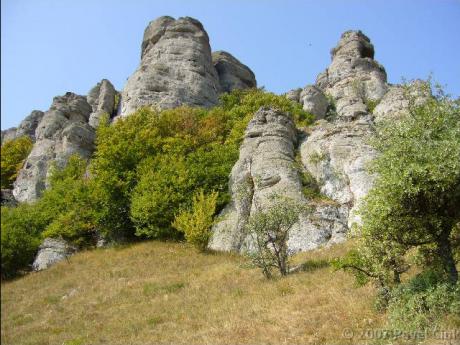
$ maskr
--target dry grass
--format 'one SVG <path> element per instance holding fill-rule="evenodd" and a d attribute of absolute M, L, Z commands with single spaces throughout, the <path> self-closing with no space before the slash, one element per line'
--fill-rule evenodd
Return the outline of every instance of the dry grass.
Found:
<path fill-rule="evenodd" d="M 2 283 L 1 302 L 1 336 L 2 344 L 254 344 L 353 344 L 364 341 L 343 338 L 344 329 L 357 330 L 372 327 L 379 328 L 383 323 L 383 316 L 373 311 L 372 302 L 375 292 L 372 287 L 357 288 L 351 275 L 341 272 L 334 272 L 331 268 L 313 264 L 308 272 L 293 274 L 283 279 L 266 281 L 258 270 L 245 268 L 245 260 L 234 254 L 200 254 L 187 244 L 147 242 L 126 247 L 96 250 L 81 253 L 43 272 L 31 274 L 12 282 Z M 322 260 L 340 255 L 346 250 L 343 244 L 330 248 L 302 254 L 296 260 Z"/>

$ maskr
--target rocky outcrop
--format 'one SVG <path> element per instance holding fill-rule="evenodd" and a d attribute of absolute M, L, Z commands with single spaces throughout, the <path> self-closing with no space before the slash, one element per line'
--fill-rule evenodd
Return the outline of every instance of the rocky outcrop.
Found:
<path fill-rule="evenodd" d="M 154 106 L 161 109 L 176 107 L 180 105 L 201 106 L 212 106 L 217 103 L 220 86 L 216 70 L 213 66 L 208 36 L 201 23 L 195 19 L 187 17 L 176 19 L 164 16 L 152 21 L 145 30 L 142 45 L 141 62 L 139 67 L 128 80 L 121 97 L 121 115 L 125 116 L 144 106 Z"/>
<path fill-rule="evenodd" d="M 331 51 L 332 59 L 331 65 L 322 73 L 317 78 L 316 84 L 324 93 L 333 97 L 336 103 L 336 110 L 339 119 L 345 121 L 351 121 L 368 114 L 368 109 L 366 103 L 367 99 L 377 101 L 381 99 L 387 91 L 386 76 L 385 69 L 378 62 L 374 60 L 374 48 L 368 37 L 364 35 L 361 31 L 348 31 L 343 34 L 337 46 Z"/>
<path fill-rule="evenodd" d="M 49 110 L 45 113 L 36 130 L 36 142 L 19 173 L 14 185 L 13 193 L 16 199 L 20 202 L 30 202 L 36 200 L 47 186 L 47 179 L 52 162 L 56 163 L 58 167 L 64 166 L 69 158 L 72 154 L 77 154 L 85 158 L 89 158 L 93 150 L 95 135 L 94 129 L 88 123 L 89 117 L 92 110 L 85 97 L 68 92 L 63 96 L 55 97 Z"/>
<path fill-rule="evenodd" d="M 251 214 L 267 207 L 272 201 L 273 196 L 286 197 L 300 203 L 308 203 L 302 192 L 302 186 L 298 169 L 295 163 L 294 154 L 297 141 L 297 131 L 290 115 L 273 109 L 261 108 L 248 125 L 240 151 L 239 159 L 232 170 L 230 178 L 230 186 L 232 201 L 222 212 L 220 222 L 214 226 L 212 236 L 209 247 L 214 250 L 237 251 L 245 251 L 248 247 L 245 226 Z M 341 221 L 340 211 L 335 206 L 315 205 L 313 214 L 301 214 L 299 222 L 290 230 L 288 247 L 291 252 L 310 249 L 331 240 L 338 240 L 338 237 L 343 237 L 344 227 Z"/>
<path fill-rule="evenodd" d="M 343 34 L 336 48 L 332 49 L 332 62 L 325 72 L 318 76 L 316 85 L 308 85 L 302 89 L 291 90 L 285 96 L 293 101 L 299 102 L 305 110 L 315 115 L 318 120 L 313 127 L 305 129 L 299 147 L 303 169 L 313 177 L 326 199 L 310 200 L 303 196 L 299 172 L 294 163 L 294 149 L 297 138 L 292 122 L 287 115 L 272 110 L 262 109 L 256 113 L 248 127 L 237 164 L 233 168 L 230 179 L 232 202 L 222 213 L 222 221 L 215 225 L 210 248 L 222 250 L 243 250 L 246 242 L 244 229 L 249 216 L 259 208 L 265 208 L 269 203 L 267 196 L 274 193 L 289 197 L 310 206 L 312 212 L 300 215 L 299 222 L 290 230 L 288 242 L 289 251 L 293 252 L 312 249 L 320 245 L 344 241 L 349 228 L 360 221 L 357 210 L 372 186 L 374 177 L 367 172 L 367 165 L 377 154 L 368 143 L 368 138 L 373 134 L 374 121 L 367 104 L 369 100 L 380 101 L 387 91 L 385 70 L 374 59 L 374 49 L 368 38 L 359 31 L 349 31 Z M 384 109 L 385 97 L 380 106 Z"/>
<path fill-rule="evenodd" d="M 35 271 L 38 271 L 46 269 L 60 261 L 65 259 L 72 255 L 76 252 L 77 248 L 70 245 L 65 241 L 61 239 L 46 238 L 40 246 L 39 250 L 33 263 L 31 268 Z"/>
<path fill-rule="evenodd" d="M 103 115 L 107 114 L 110 118 L 114 116 L 116 111 L 116 101 L 119 96 L 118 93 L 110 81 L 106 79 L 104 79 L 89 91 L 87 97 L 87 101 L 90 105 L 92 109 L 92 112 L 89 117 L 89 125 L 93 127 L 93 128 L 97 128 L 100 120 Z"/>
<path fill-rule="evenodd" d="M 253 72 L 247 66 L 243 64 L 233 56 L 227 52 L 223 51 L 212 52 L 212 63 L 217 72 L 219 80 L 220 88 L 220 92 L 230 92 L 235 89 L 244 89 L 257 87 L 255 76 Z"/>
<path fill-rule="evenodd" d="M 35 132 L 37 127 L 44 115 L 43 111 L 35 110 L 21 122 L 18 128 L 15 127 L 2 131 L 2 137 L 1 142 L 11 140 L 23 136 L 28 136 L 34 143 L 36 139 Z"/>

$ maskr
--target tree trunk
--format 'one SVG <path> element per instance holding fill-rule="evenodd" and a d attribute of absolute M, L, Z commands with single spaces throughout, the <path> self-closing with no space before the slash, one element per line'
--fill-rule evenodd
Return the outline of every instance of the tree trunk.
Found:
<path fill-rule="evenodd" d="M 450 282 L 454 284 L 458 281 L 458 273 L 453 255 L 452 250 L 451 244 L 449 240 L 450 231 L 442 234 L 438 239 L 437 243 L 438 249 L 438 253 L 441 259 L 444 269 L 448 276 Z"/>

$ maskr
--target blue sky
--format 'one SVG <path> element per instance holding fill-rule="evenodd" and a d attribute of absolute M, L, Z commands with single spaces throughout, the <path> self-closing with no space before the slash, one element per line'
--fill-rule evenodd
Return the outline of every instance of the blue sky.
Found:
<path fill-rule="evenodd" d="M 401 82 L 401 78 L 425 78 L 432 72 L 435 80 L 446 86 L 446 90 L 457 98 L 460 93 L 460 0 L 367 0 L 306 1 L 294 0 L 231 0 L 227 1 L 209 0 L 34 0 L 1 0 L 1 129 L 15 126 L 34 109 L 48 110 L 54 96 L 63 94 L 68 91 L 84 94 L 102 78 L 109 78 L 118 90 L 122 89 L 128 77 L 136 68 L 140 59 L 140 45 L 144 29 L 150 20 L 162 15 L 195 17 L 202 22 L 209 35 L 212 50 L 227 50 L 249 66 L 255 73 L 259 86 L 265 86 L 267 90 L 279 93 L 314 82 L 316 77 L 330 62 L 330 49 L 335 46 L 342 32 L 349 29 L 360 29 L 371 38 L 376 50 L 376 58 L 386 69 L 389 81 L 393 83 Z"/>

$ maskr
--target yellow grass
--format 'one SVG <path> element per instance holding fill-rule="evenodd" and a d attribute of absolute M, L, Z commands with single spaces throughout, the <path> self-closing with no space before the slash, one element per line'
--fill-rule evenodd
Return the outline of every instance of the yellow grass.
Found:
<path fill-rule="evenodd" d="M 245 260 L 239 256 L 228 254 L 201 254 L 188 245 L 176 243 L 147 242 L 126 247 L 95 250 L 77 254 L 67 262 L 62 262 L 46 271 L 30 274 L 14 281 L 2 283 L 1 302 L 1 344 L 245 344 L 353 344 L 366 342 L 357 338 L 348 339 L 342 335 L 348 328 L 359 333 L 361 329 L 382 327 L 384 317 L 373 310 L 372 301 L 376 291 L 370 286 L 357 288 L 351 275 L 343 272 L 335 272 L 329 267 L 314 268 L 307 272 L 293 274 L 285 278 L 266 281 L 258 269 L 250 269 L 245 266 Z M 301 254 L 296 261 L 320 260 L 344 254 L 346 246 L 340 245 L 330 248 Z"/>

